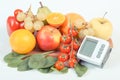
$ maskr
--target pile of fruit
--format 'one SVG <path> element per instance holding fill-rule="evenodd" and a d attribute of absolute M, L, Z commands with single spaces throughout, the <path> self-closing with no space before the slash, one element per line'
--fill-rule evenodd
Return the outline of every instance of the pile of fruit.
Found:
<path fill-rule="evenodd" d="M 40 3 L 41 7 L 38 8 L 37 14 L 33 14 L 31 10 L 31 5 L 29 8 L 26 12 L 20 9 L 16 9 L 14 12 L 14 16 L 9 16 L 7 19 L 7 30 L 10 37 L 10 39 L 9 39 L 12 50 L 9 54 L 4 57 L 5 62 L 7 63 L 9 67 L 14 67 L 18 69 L 18 71 L 25 71 L 29 70 L 36 69 L 41 72 L 45 73 L 49 73 L 53 71 L 57 71 L 62 73 L 66 73 L 67 72 L 69 68 L 71 68 L 75 70 L 78 76 L 82 76 L 87 70 L 87 67 L 81 64 L 81 60 L 77 58 L 76 54 L 85 36 L 88 35 L 98 37 L 107 40 L 109 40 L 112 34 L 112 24 L 108 20 L 103 17 L 104 18 L 95 18 L 88 22 L 86 22 L 84 18 L 80 15 L 76 13 L 69 13 L 65 15 L 59 12 L 53 12 L 47 7 L 42 5 L 41 1 Z"/>

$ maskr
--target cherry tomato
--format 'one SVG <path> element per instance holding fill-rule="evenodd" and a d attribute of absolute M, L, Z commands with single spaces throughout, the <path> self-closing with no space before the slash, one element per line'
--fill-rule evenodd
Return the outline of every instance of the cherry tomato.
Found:
<path fill-rule="evenodd" d="M 80 43 L 76 38 L 73 42 L 73 49 L 77 51 L 78 50 L 80 46 Z"/>
<path fill-rule="evenodd" d="M 70 36 L 68 35 L 63 35 L 63 37 L 62 35 L 60 39 L 61 41 L 61 42 L 65 44 L 69 44 L 71 41 L 72 40 Z"/>
<path fill-rule="evenodd" d="M 77 62 L 76 58 L 70 58 L 68 62 L 69 63 L 69 67 L 73 68 L 74 66 Z"/>
<path fill-rule="evenodd" d="M 14 16 L 9 16 L 7 19 L 7 30 L 9 35 L 14 31 L 21 28 L 24 28 L 24 23 L 22 23 L 24 22 L 20 23 L 16 20 Z"/>
<path fill-rule="evenodd" d="M 56 66 L 54 67 L 58 70 L 62 70 L 64 67 L 64 63 L 61 61 L 57 61 L 54 66 Z"/>
<path fill-rule="evenodd" d="M 70 29 L 69 27 L 68 32 L 70 35 L 72 31 L 73 38 L 74 37 L 78 35 L 78 33 L 77 29 L 73 28 L 72 29 L 71 31 L 71 27 Z"/>
<path fill-rule="evenodd" d="M 62 44 L 61 46 L 60 44 L 60 51 L 64 53 L 69 53 L 70 51 L 71 50 L 69 45 Z"/>
<path fill-rule="evenodd" d="M 14 14 L 15 18 L 16 18 L 19 12 L 24 12 L 20 9 L 16 9 L 14 12 Z"/>
<path fill-rule="evenodd" d="M 68 60 L 68 54 L 64 53 L 60 53 L 58 56 L 58 60 L 64 62 Z"/>
<path fill-rule="evenodd" d="M 76 52 L 77 51 L 73 50 L 69 53 L 70 58 L 75 58 L 76 56 Z"/>

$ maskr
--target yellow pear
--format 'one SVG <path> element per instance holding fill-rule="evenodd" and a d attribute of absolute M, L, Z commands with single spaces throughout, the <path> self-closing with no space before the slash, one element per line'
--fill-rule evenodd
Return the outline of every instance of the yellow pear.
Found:
<path fill-rule="evenodd" d="M 107 19 L 103 18 L 96 18 L 92 19 L 89 23 L 91 27 L 91 29 L 92 27 L 95 33 L 95 36 L 103 39 L 107 40 L 111 37 L 113 29 L 111 22 Z"/>

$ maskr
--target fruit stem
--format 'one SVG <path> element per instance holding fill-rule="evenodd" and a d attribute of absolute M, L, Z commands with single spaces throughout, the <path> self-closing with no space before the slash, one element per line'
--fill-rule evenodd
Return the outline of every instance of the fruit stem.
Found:
<path fill-rule="evenodd" d="M 31 3 L 28 10 L 29 12 L 31 9 Z"/>
<path fill-rule="evenodd" d="M 28 16 L 28 14 L 31 10 L 31 3 L 26 13 Z"/>
<path fill-rule="evenodd" d="M 39 2 L 41 7 L 42 9 L 43 7 L 43 5 L 41 1 Z"/>
<path fill-rule="evenodd" d="M 108 12 L 105 12 L 103 16 L 103 19 L 105 17 Z"/>
<path fill-rule="evenodd" d="M 70 24 L 69 22 L 70 30 L 72 32 L 70 32 L 72 40 L 71 43 L 72 41 L 71 45 L 70 58 L 71 59 L 73 51 L 73 39 L 74 41 L 72 30 L 72 26 L 70 18 L 69 20 Z"/>

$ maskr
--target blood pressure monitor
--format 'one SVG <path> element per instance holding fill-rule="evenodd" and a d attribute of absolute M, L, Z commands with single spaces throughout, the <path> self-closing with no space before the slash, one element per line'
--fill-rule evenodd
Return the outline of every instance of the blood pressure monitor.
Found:
<path fill-rule="evenodd" d="M 103 66 L 107 60 L 109 56 L 111 49 L 109 45 L 109 42 L 105 40 L 91 36 L 86 36 L 81 44 L 81 45 L 77 53 L 77 57 L 80 59 L 89 63 L 91 63 L 100 67 L 104 67 Z"/>

